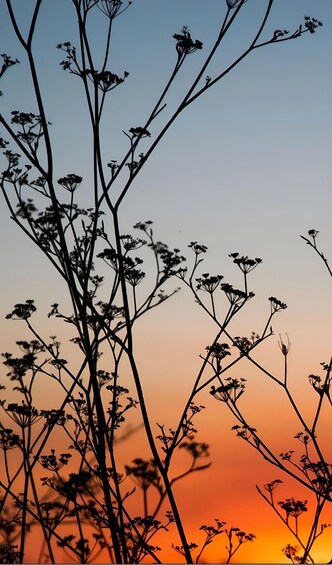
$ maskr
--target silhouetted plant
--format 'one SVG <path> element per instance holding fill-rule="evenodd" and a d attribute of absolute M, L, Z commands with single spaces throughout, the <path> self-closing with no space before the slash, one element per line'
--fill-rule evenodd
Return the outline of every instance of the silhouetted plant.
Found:
<path fill-rule="evenodd" d="M 1 177 L 1 188 L 12 219 L 48 260 L 62 280 L 71 300 L 71 312 L 54 302 L 48 315 L 66 323 L 73 333 L 71 340 L 75 361 L 67 359 L 57 336 L 44 337 L 35 318 L 37 308 L 32 298 L 16 304 L 6 318 L 22 323 L 33 339 L 16 341 L 21 354 L 3 353 L 3 360 L 17 401 L 1 400 L 0 434 L 4 471 L 0 479 L 1 497 L 0 552 L 2 562 L 25 562 L 27 535 L 38 527 L 43 540 L 35 560 L 56 562 L 59 547 L 71 562 L 90 563 L 104 554 L 108 562 L 138 563 L 147 558 L 159 563 L 158 533 L 171 527 L 179 541 L 172 545 L 187 563 L 198 562 L 205 548 L 220 534 L 227 535 L 227 563 L 244 543 L 254 540 L 254 535 L 216 520 L 216 526 L 200 526 L 206 537 L 201 546 L 189 541 L 173 488 L 174 483 L 209 466 L 209 444 L 196 440 L 196 417 L 205 406 L 194 400 L 209 385 L 213 396 L 227 404 L 240 424 L 236 432 L 262 453 L 265 458 L 315 492 L 321 502 L 327 500 L 328 467 L 307 457 L 295 471 L 288 464 L 292 457 L 276 458 L 247 423 L 238 406 L 245 389 L 245 380 L 228 376 L 228 371 L 245 357 L 254 362 L 250 353 L 273 333 L 270 326 L 273 316 L 287 305 L 271 296 L 270 310 L 261 335 L 232 336 L 228 325 L 254 295 L 249 289 L 249 273 L 262 262 L 233 252 L 230 257 L 243 274 L 243 289 L 221 281 L 223 276 L 197 273 L 208 247 L 193 241 L 189 246 L 193 255 L 192 267 L 184 267 L 186 260 L 179 250 L 154 239 L 151 220 L 135 224 L 142 238 L 122 233 L 119 218 L 120 206 L 142 168 L 178 116 L 257 48 L 286 41 L 314 32 L 322 23 L 308 16 L 293 32 L 277 29 L 269 39 L 262 37 L 274 2 L 269 0 L 255 35 L 241 55 L 214 76 L 207 76 L 209 65 L 247 0 L 227 0 L 218 34 L 174 112 L 163 120 L 157 132 L 153 132 L 156 117 L 162 118 L 170 88 L 189 57 L 204 46 L 184 25 L 174 36 L 176 53 L 173 70 L 149 116 L 124 132 L 128 147 L 120 160 L 103 156 L 101 128 L 105 105 L 113 90 L 123 87 L 130 73 L 125 70 L 119 75 L 109 70 L 113 22 L 129 8 L 120 0 L 72 0 L 73 18 L 77 20 L 78 48 L 68 41 L 56 45 L 63 57 L 61 68 L 81 81 L 93 132 L 92 183 L 92 208 L 80 207 L 79 191 L 84 179 L 78 172 L 61 172 L 56 178 L 51 128 L 38 73 L 33 46 L 43 0 L 36 0 L 25 35 L 18 22 L 19 7 L 6 0 L 9 17 L 32 78 L 36 112 L 13 110 L 9 116 L 0 115 L 0 123 L 9 140 L 0 138 L 6 165 Z M 191 290 L 196 301 L 217 325 L 216 337 L 201 357 L 201 368 L 173 429 L 160 421 L 156 431 L 151 424 L 135 353 L 133 328 L 139 318 L 170 299 L 179 290 L 174 281 Z M 149 458 L 137 458 L 124 466 L 119 459 L 117 443 L 126 437 L 126 419 L 135 411 L 139 412 L 149 451 Z M 103 55 L 99 61 L 93 60 L 89 30 L 91 13 L 108 20 Z M 41 379 L 55 385 L 61 398 L 55 407 L 41 409 L 38 389 Z M 324 382 L 311 375 L 311 380 L 321 402 L 330 378 L 330 364 Z M 177 471 L 174 462 L 175 454 L 186 452 L 190 460 L 183 471 Z M 0 77 L 19 61 L 3 53 Z M 151 252 L 155 266 L 154 272 L 146 270 L 143 249 Z M 318 453 L 318 445 L 314 431 L 320 409 L 312 429 L 304 427 Z M 289 395 L 285 376 L 283 382 L 270 375 Z M 142 510 L 139 516 L 133 509 L 133 498 Z M 62 448 L 57 451 L 53 443 L 60 436 Z M 226 309 L 215 296 L 221 290 Z M 106 274 L 96 274 L 101 264 Z M 231 345 L 238 354 L 231 356 Z"/>
<path fill-rule="evenodd" d="M 271 507 L 296 539 L 299 545 L 288 544 L 282 551 L 293 562 L 300 563 L 315 562 L 311 552 L 316 539 L 331 525 L 321 521 L 321 516 L 326 504 L 331 502 L 332 485 L 331 464 L 327 459 L 317 433 L 317 429 L 324 402 L 331 406 L 331 398 L 330 394 L 332 361 L 321 363 L 324 376 L 310 374 L 308 380 L 318 397 L 318 401 L 314 409 L 311 422 L 303 416 L 300 405 L 296 401 L 290 389 L 287 360 L 292 345 L 287 334 L 287 340 L 279 339 L 279 347 L 284 359 L 283 377 L 274 375 L 256 361 L 252 355 L 254 348 L 272 334 L 271 320 L 275 314 L 285 309 L 287 305 L 274 297 L 270 298 L 271 311 L 261 336 L 253 332 L 250 337 L 234 337 L 227 331 L 225 322 L 221 323 L 216 317 L 214 308 L 209 313 L 238 352 L 239 356 L 243 356 L 277 385 L 282 388 L 303 431 L 296 433 L 295 438 L 302 445 L 302 453 L 298 454 L 293 450 L 278 454 L 262 438 L 259 431 L 250 424 L 244 410 L 238 402 L 245 390 L 245 378 L 237 379 L 223 376 L 234 363 L 231 359 L 222 369 L 218 353 L 223 351 L 229 356 L 230 348 L 228 343 L 211 346 L 206 349 L 213 352 L 217 362 L 209 363 L 220 382 L 219 386 L 212 385 L 210 391 L 213 397 L 226 404 L 238 422 L 233 428 L 239 438 L 244 440 L 262 455 L 264 459 L 292 478 L 315 495 L 315 504 L 312 521 L 307 533 L 300 532 L 299 523 L 301 515 L 308 511 L 308 501 L 296 499 L 292 497 L 277 502 L 274 495 L 276 488 L 283 482 L 278 478 L 264 485 L 264 490 L 257 486 L 258 492 Z M 301 236 L 316 252 L 324 263 L 331 277 L 332 273 L 328 261 L 317 246 L 318 230 L 308 230 L 308 237 Z M 247 289 L 239 294 L 242 306 L 249 296 Z M 221 284 L 221 290 L 231 292 L 227 285 Z M 239 254 L 232 254 L 235 263 Z M 235 297 L 231 296 L 230 302 L 235 304 Z M 196 298 L 196 291 L 193 287 L 192 290 Z M 245 269 L 241 268 L 242 271 L 245 277 Z M 220 354 L 224 359 L 226 354 Z"/>

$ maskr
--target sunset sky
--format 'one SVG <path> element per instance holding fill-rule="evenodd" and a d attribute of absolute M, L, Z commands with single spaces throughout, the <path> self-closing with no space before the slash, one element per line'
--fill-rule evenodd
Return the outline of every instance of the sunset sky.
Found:
<path fill-rule="evenodd" d="M 187 108 L 164 137 L 124 201 L 120 215 L 123 233 L 130 233 L 135 222 L 153 219 L 156 238 L 178 248 L 191 260 L 188 244 L 194 240 L 208 247 L 202 272 L 224 275 L 225 282 L 241 285 L 240 274 L 228 256 L 232 251 L 264 260 L 249 278 L 256 296 L 232 326 L 233 335 L 261 334 L 269 313 L 269 296 L 275 296 L 289 306 L 273 320 L 274 336 L 260 348 L 255 358 L 275 375 L 282 375 L 284 359 L 278 347 L 278 336 L 290 336 L 289 377 L 295 395 L 309 421 L 318 400 L 307 380 L 309 373 L 320 374 L 320 363 L 331 358 L 332 328 L 331 280 L 322 262 L 300 237 L 313 228 L 319 230 L 318 244 L 332 263 L 332 103 L 332 4 L 330 0 L 276 0 L 263 38 L 269 39 L 276 28 L 295 32 L 306 14 L 324 22 L 315 34 L 255 50 L 222 81 Z M 224 0 L 136 0 L 116 22 L 111 70 L 120 76 L 129 71 L 129 77 L 113 94 L 113 106 L 107 109 L 103 141 L 105 162 L 122 157 L 129 141 L 122 132 L 143 124 L 172 70 L 176 56 L 174 35 L 186 24 L 194 38 L 203 41 L 203 50 L 189 56 L 178 80 L 169 93 L 165 117 L 174 109 L 215 37 L 224 13 Z M 279 500 L 293 496 L 310 501 L 310 495 L 265 462 L 230 430 L 235 422 L 224 404 L 214 400 L 206 389 L 196 401 L 207 407 L 197 416 L 198 440 L 209 442 L 212 467 L 185 480 L 177 493 L 187 521 L 188 539 L 195 541 L 199 526 L 218 518 L 255 534 L 258 540 L 243 546 L 233 562 L 282 562 L 282 547 L 295 541 L 254 488 L 277 478 L 282 479 Z M 213 340 L 215 329 L 185 288 L 169 301 L 137 324 L 136 347 L 152 421 L 174 427 L 197 374 L 205 347 Z M 74 172 L 84 177 L 80 206 L 90 206 L 90 150 L 89 125 L 78 80 L 59 68 L 63 55 L 55 46 L 68 40 L 75 44 L 74 17 L 69 0 L 44 1 L 34 47 L 53 138 L 56 159 L 55 178 Z M 0 281 L 1 351 L 12 351 L 20 326 L 3 318 L 16 302 L 34 298 L 41 312 L 39 322 L 46 336 L 62 331 L 58 321 L 45 316 L 53 302 L 69 304 L 65 288 L 41 255 L 11 221 L 3 200 L 0 209 L 2 277 Z M 300 429 L 284 396 L 267 377 L 244 361 L 229 375 L 248 379 L 247 390 L 241 401 L 251 422 L 278 452 L 301 447 L 292 439 Z M 0 110 L 5 117 L 17 109 L 28 112 L 36 110 L 25 58 L 10 26 L 5 2 L 0 0 L 0 51 L 22 61 L 1 78 Z M 248 0 L 236 25 L 207 72 L 212 77 L 231 62 L 252 39 L 264 13 L 267 0 Z M 325 531 L 312 554 L 322 563 L 332 559 L 332 531 Z M 224 540 L 219 537 L 202 558 L 214 563 L 225 558 Z M 23 29 L 32 12 L 33 0 L 13 1 Z M 332 456 L 328 430 L 332 424 L 325 413 L 320 431 L 327 458 Z M 96 57 L 100 54 L 100 31 L 97 19 L 90 30 Z M 130 459 L 142 455 L 138 448 L 141 431 L 127 446 Z M 163 112 L 150 128 L 153 137 L 164 119 Z M 49 403 L 46 383 L 40 394 Z M 175 559 L 171 549 L 164 557 L 169 561 Z M 62 339 L 72 336 L 65 327 Z M 331 523 L 331 511 L 324 519 Z"/>

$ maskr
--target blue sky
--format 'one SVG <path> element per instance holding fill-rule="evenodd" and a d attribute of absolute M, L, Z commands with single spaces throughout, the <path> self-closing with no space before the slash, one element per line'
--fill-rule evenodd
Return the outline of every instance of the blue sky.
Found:
<path fill-rule="evenodd" d="M 209 267 L 221 272 L 232 269 L 226 255 L 234 250 L 263 257 L 264 265 L 255 281 L 266 295 L 279 294 L 284 301 L 303 299 L 307 282 L 310 287 L 324 276 L 298 235 L 314 226 L 321 231 L 321 241 L 327 251 L 332 236 L 330 219 L 332 170 L 330 155 L 332 131 L 331 80 L 332 44 L 331 40 L 332 6 L 328 0 L 281 0 L 275 3 L 266 32 L 267 39 L 275 28 L 295 30 L 305 15 L 317 16 L 325 25 L 314 35 L 308 34 L 297 40 L 256 50 L 219 84 L 185 111 L 161 143 L 124 203 L 122 215 L 125 231 L 139 219 L 152 218 L 160 238 L 183 248 L 194 238 L 210 247 Z M 130 73 L 126 83 L 115 91 L 105 122 L 105 155 L 109 158 L 119 159 L 128 142 L 121 131 L 142 124 L 175 62 L 173 33 L 188 25 L 193 37 L 202 40 L 206 50 L 210 45 L 224 7 L 212 0 L 204 5 L 197 0 L 135 1 L 119 20 L 114 32 L 114 58 L 111 63 L 111 70 L 121 75 L 125 69 Z M 71 170 L 87 178 L 90 171 L 85 170 L 89 155 L 86 115 L 77 79 L 63 72 L 58 65 L 63 55 L 54 46 L 59 42 L 70 40 L 75 45 L 70 2 L 45 2 L 36 36 L 35 47 L 58 159 L 57 165 L 59 177 Z M 28 260 L 30 265 L 38 265 L 41 279 L 48 276 L 48 269 L 39 265 L 39 255 L 9 221 L 6 210 L 2 207 L 3 261 L 6 266 L 6 279 L 2 281 L 6 298 L 4 308 L 13 298 L 10 288 L 19 294 L 17 271 Z M 218 55 L 209 73 L 213 74 L 233 57 L 251 38 L 263 12 L 266 1 L 251 0 L 243 7 L 243 16 Z M 29 91 L 29 78 L 24 61 L 5 75 L 2 84 L 1 110 L 5 115 L 12 109 L 35 110 Z M 170 93 L 167 111 L 174 107 L 204 55 L 204 50 L 191 55 L 178 81 Z M 21 59 L 21 53 L 6 23 L 6 8 L 3 2 L 0 7 L 1 22 L 1 51 Z M 23 26 L 34 2 L 14 3 Z M 95 20 L 91 29 L 97 55 L 100 47 L 100 20 Z M 23 290 L 36 284 L 29 268 Z M 87 186 L 82 192 L 82 201 L 89 200 Z M 156 122 L 150 131 L 155 132 L 160 124 Z"/>

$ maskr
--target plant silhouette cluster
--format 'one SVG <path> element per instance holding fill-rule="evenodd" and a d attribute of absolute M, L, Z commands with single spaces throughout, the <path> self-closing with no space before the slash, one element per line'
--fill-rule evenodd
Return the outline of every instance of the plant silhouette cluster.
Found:
<path fill-rule="evenodd" d="M 195 541 L 189 540 L 185 520 L 177 501 L 175 484 L 210 466 L 209 444 L 198 440 L 196 422 L 204 407 L 199 400 L 205 390 L 229 409 L 236 420 L 235 433 L 260 453 L 263 458 L 316 495 L 316 512 L 308 538 L 304 539 L 299 527 L 300 516 L 308 510 L 306 500 L 275 501 L 274 492 L 281 482 L 279 478 L 257 490 L 278 515 L 300 546 L 288 545 L 283 552 L 290 561 L 304 563 L 313 559 L 311 553 L 314 542 L 328 525 L 320 522 L 321 511 L 331 499 L 331 466 L 326 461 L 316 433 L 323 403 L 330 403 L 331 361 L 323 364 L 323 376 L 309 375 L 309 381 L 319 400 L 312 424 L 307 424 L 289 389 L 287 365 L 290 343 L 279 339 L 284 362 L 284 376 L 272 375 L 254 359 L 255 350 L 273 335 L 273 318 L 287 306 L 274 296 L 269 299 L 266 319 L 259 334 L 254 331 L 249 337 L 236 335 L 229 327 L 235 318 L 255 296 L 249 285 L 250 274 L 263 261 L 233 252 L 229 257 L 243 276 L 241 289 L 224 280 L 223 275 L 206 273 L 201 267 L 208 247 L 195 241 L 189 244 L 190 259 L 155 238 L 151 220 L 136 223 L 133 234 L 122 233 L 119 217 L 121 205 L 142 168 L 178 116 L 254 50 L 314 33 L 322 22 L 308 16 L 294 31 L 276 30 L 271 37 L 263 37 L 274 0 L 269 0 L 256 32 L 241 55 L 213 76 L 207 75 L 210 63 L 241 12 L 250 8 L 250 0 L 225 0 L 220 27 L 212 47 L 204 56 L 203 44 L 184 26 L 170 39 L 174 40 L 174 68 L 149 116 L 124 132 L 128 147 L 120 160 L 103 154 L 104 111 L 116 88 L 123 88 L 130 73 L 115 74 L 110 68 L 113 26 L 124 18 L 131 3 L 118 0 L 72 0 L 73 20 L 77 20 L 78 48 L 68 41 L 56 45 L 63 58 L 59 63 L 72 80 L 79 80 L 84 93 L 92 130 L 92 207 L 86 209 L 78 204 L 85 180 L 80 171 L 55 173 L 59 167 L 35 57 L 34 40 L 43 0 L 35 0 L 26 34 L 22 32 L 13 2 L 7 0 L 8 15 L 32 77 L 35 111 L 13 110 L 9 116 L 0 115 L 1 133 L 0 143 L 5 163 L 0 182 L 3 195 L 13 221 L 38 248 L 70 294 L 71 310 L 57 303 L 50 304 L 49 319 L 63 322 L 71 332 L 71 356 L 55 334 L 46 338 L 40 327 L 36 302 L 30 298 L 16 304 L 6 317 L 28 332 L 30 339 L 18 339 L 16 353 L 3 353 L 6 376 L 1 402 L 0 439 L 2 473 L 0 477 L 0 562 L 21 563 L 28 561 L 28 538 L 42 540 L 33 557 L 36 562 L 55 562 L 64 556 L 71 562 L 88 563 L 102 558 L 113 563 L 139 563 L 145 560 L 161 563 L 160 542 L 168 531 L 175 556 L 188 563 L 199 562 L 206 547 L 221 535 L 226 542 L 224 560 L 228 563 L 243 544 L 254 541 L 255 535 L 215 518 L 212 525 L 200 525 Z M 137 321 L 170 300 L 181 288 L 186 288 L 216 327 L 215 337 L 201 356 L 201 365 L 184 406 L 179 408 L 175 427 L 160 421 L 154 428 L 146 402 L 146 393 L 135 353 L 135 331 Z M 303 429 L 296 437 L 303 450 L 299 458 L 292 450 L 278 456 L 246 419 L 240 400 L 245 395 L 246 379 L 231 377 L 232 368 L 245 360 L 253 365 L 284 391 Z M 202 64 L 172 115 L 163 121 L 169 90 L 185 68 L 186 59 L 202 51 Z M 150 455 L 122 464 L 120 447 L 134 431 L 129 424 L 138 413 Z M 98 62 L 93 59 L 88 26 L 93 13 L 107 22 L 103 56 Z M 37 391 L 42 381 L 57 389 L 57 403 L 50 408 L 43 408 Z M 327 261 L 316 245 L 317 231 L 311 229 L 305 241 L 318 253 L 332 275 Z M 0 77 L 12 67 L 23 62 L 3 53 Z M 177 463 L 184 453 L 185 464 L 181 469 Z"/>

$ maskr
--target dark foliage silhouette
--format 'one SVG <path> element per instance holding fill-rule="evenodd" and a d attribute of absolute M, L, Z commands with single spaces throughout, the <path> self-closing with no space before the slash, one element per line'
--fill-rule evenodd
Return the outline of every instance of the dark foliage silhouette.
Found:
<path fill-rule="evenodd" d="M 294 562 L 305 562 L 311 558 L 312 545 L 327 525 L 319 522 L 324 505 L 331 500 L 331 466 L 326 462 L 315 431 L 324 401 L 330 401 L 331 361 L 323 364 L 323 377 L 312 375 L 308 378 L 319 400 L 312 425 L 305 421 L 288 388 L 287 359 L 291 343 L 279 341 L 286 368 L 282 379 L 269 373 L 251 354 L 273 335 L 272 320 L 287 305 L 271 296 L 262 332 L 240 337 L 230 331 L 230 323 L 254 296 L 249 284 L 250 273 L 263 262 L 234 252 L 229 257 L 244 278 L 241 289 L 223 280 L 223 276 L 200 271 L 207 247 L 193 240 L 189 246 L 190 260 L 155 237 L 151 220 L 136 223 L 133 234 L 122 233 L 119 211 L 135 180 L 178 116 L 255 50 L 315 33 L 321 22 L 308 16 L 292 31 L 276 29 L 270 38 L 264 35 L 274 0 L 269 0 L 253 38 L 231 64 L 209 76 L 209 67 L 226 35 L 234 29 L 238 15 L 251 4 L 245 0 L 226 0 L 221 9 L 221 23 L 212 47 L 204 54 L 199 68 L 170 116 L 164 112 L 171 86 L 181 75 L 188 58 L 204 50 L 204 46 L 185 25 L 171 39 L 174 43 L 174 67 L 149 115 L 123 132 L 128 146 L 120 160 L 109 156 L 103 142 L 104 111 L 115 89 L 127 87 L 128 71 L 116 74 L 108 67 L 112 63 L 113 27 L 123 21 L 130 5 L 118 0 L 71 0 L 72 18 L 76 22 L 77 46 L 68 41 L 57 44 L 61 67 L 68 75 L 68 81 L 80 81 L 90 121 L 92 145 L 91 180 L 87 180 L 78 172 L 62 170 L 52 138 L 52 124 L 43 93 L 34 46 L 43 0 L 35 0 L 29 22 L 21 28 L 19 15 L 22 5 L 6 0 L 8 14 L 18 42 L 24 54 L 24 61 L 3 53 L 0 78 L 18 64 L 26 66 L 32 77 L 35 111 L 12 110 L 11 115 L 0 115 L 4 167 L 1 177 L 1 189 L 12 220 L 38 248 L 42 258 L 50 263 L 70 298 L 70 307 L 53 302 L 47 317 L 70 328 L 70 349 L 55 335 L 45 335 L 33 298 L 16 303 L 7 317 L 25 337 L 16 341 L 16 353 L 3 353 L 6 376 L 0 407 L 1 486 L 0 557 L 1 563 L 26 563 L 29 538 L 36 540 L 33 559 L 37 562 L 56 562 L 65 559 L 71 562 L 87 563 L 102 559 L 114 563 L 139 563 L 145 560 L 161 563 L 164 535 L 168 531 L 175 556 L 188 563 L 199 562 L 206 548 L 220 535 L 226 540 L 225 562 L 229 562 L 243 545 L 254 540 L 254 535 L 214 517 L 211 525 L 200 525 L 195 541 L 188 540 L 186 524 L 173 485 L 210 466 L 209 444 L 198 439 L 196 423 L 203 408 L 199 395 L 205 390 L 230 409 L 236 421 L 235 434 L 257 449 L 265 459 L 315 494 L 317 507 L 309 537 L 304 541 L 298 529 L 300 515 L 307 511 L 307 502 L 290 498 L 276 503 L 273 496 L 280 479 L 257 489 L 299 542 L 302 554 L 299 558 L 297 546 L 287 545 L 283 554 Z M 163 308 L 180 287 L 187 288 L 216 326 L 215 338 L 201 355 L 201 365 L 184 406 L 177 408 L 177 423 L 172 429 L 167 422 L 152 423 L 146 402 L 146 392 L 136 356 L 135 341 L 137 321 L 157 307 Z M 299 459 L 290 451 L 278 457 L 260 437 L 239 408 L 239 400 L 245 393 L 246 380 L 231 377 L 229 371 L 246 358 L 284 391 L 304 431 L 296 436 L 304 452 Z M 130 427 L 132 415 L 138 413 L 149 455 L 122 463 L 121 449 L 135 429 Z M 91 17 L 99 17 L 106 25 L 103 55 L 96 62 L 88 27 Z M 56 400 L 53 408 L 43 408 L 37 389 L 46 379 Z M 316 245 L 317 232 L 311 229 L 306 242 L 319 254 L 331 274 L 328 263 Z M 91 190 L 92 207 L 81 206 L 80 190 L 86 184 Z M 185 464 L 180 471 L 175 461 L 184 455 Z"/>

